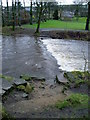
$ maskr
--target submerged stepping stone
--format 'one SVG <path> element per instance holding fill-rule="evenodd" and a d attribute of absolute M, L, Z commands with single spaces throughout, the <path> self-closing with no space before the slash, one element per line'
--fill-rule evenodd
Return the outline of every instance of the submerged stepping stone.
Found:
<path fill-rule="evenodd" d="M 10 90 L 13 86 L 12 83 L 4 79 L 2 79 L 2 89 L 6 91 Z"/>
<path fill-rule="evenodd" d="M 26 85 L 27 83 L 25 80 L 21 79 L 15 78 L 13 81 L 14 84 L 18 86 L 19 85 Z"/>

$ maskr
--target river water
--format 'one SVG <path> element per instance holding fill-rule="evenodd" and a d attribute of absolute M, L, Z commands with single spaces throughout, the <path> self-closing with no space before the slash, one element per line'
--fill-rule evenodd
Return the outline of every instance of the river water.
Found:
<path fill-rule="evenodd" d="M 83 71 L 85 67 L 85 61 L 88 62 L 88 43 L 87 41 L 72 40 L 54 39 L 48 38 L 44 38 L 42 41 L 39 37 L 38 39 L 33 37 L 22 35 L 24 36 L 2 36 L 2 40 L 1 38 L 2 44 L 1 43 L 2 47 L 2 70 L 4 74 L 9 75 L 16 76 L 17 78 L 17 74 L 19 76 L 22 74 L 29 74 L 33 75 L 44 76 L 44 75 L 48 78 L 54 74 L 57 74 L 57 64 L 56 66 L 57 62 L 59 66 L 59 69 L 66 71 L 70 71 L 77 70 Z M 86 65 L 86 70 L 88 70 L 88 63 Z M 49 56 L 52 55 L 53 57 Z M 56 60 L 53 59 L 56 58 Z M 47 51 L 46 49 L 47 47 Z M 1 61 L 1 57 L 0 59 Z M 49 74 L 49 76 L 47 75 Z M 37 41 L 39 42 L 36 42 Z M 1 49 L 1 46 L 0 47 Z M 48 51 L 50 52 L 47 52 Z M 55 72 L 56 70 L 56 73 Z"/>
<path fill-rule="evenodd" d="M 85 70 L 83 69 L 88 70 L 88 41 L 73 40 L 57 39 L 52 39 L 48 38 L 50 39 L 44 39 L 43 42 L 46 46 L 47 50 L 56 58 L 57 62 L 60 66 L 59 68 L 62 70 L 67 71 L 73 71 L 78 70 L 83 71 Z"/>

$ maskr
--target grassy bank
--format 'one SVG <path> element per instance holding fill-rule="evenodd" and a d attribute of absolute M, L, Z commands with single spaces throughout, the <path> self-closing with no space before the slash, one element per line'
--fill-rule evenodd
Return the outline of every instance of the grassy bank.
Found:
<path fill-rule="evenodd" d="M 66 29 L 79 30 L 85 30 L 86 20 L 86 18 L 80 18 L 78 19 L 80 20 L 76 21 L 75 17 L 72 21 L 67 21 L 53 20 L 49 20 L 46 22 L 42 22 L 40 26 L 40 28 L 53 28 Z M 37 26 L 37 24 L 29 25 L 30 24 L 26 24 L 22 26 L 25 28 L 36 28 Z"/>

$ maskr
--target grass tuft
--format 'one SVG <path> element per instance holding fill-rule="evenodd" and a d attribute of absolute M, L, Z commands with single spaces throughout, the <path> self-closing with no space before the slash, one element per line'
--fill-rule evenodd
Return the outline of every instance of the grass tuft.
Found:
<path fill-rule="evenodd" d="M 88 102 L 89 98 L 88 95 L 80 94 L 73 94 L 66 99 L 67 100 L 62 101 L 58 101 L 55 106 L 60 109 L 62 109 L 66 107 L 79 107 L 77 106 L 81 107 L 79 106 L 86 108 L 88 108 Z"/>

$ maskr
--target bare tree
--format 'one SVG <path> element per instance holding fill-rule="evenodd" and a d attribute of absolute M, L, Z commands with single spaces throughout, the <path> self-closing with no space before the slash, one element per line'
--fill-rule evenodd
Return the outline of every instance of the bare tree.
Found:
<path fill-rule="evenodd" d="M 87 17 L 85 30 L 89 30 L 89 26 L 90 16 L 90 0 L 75 0 L 73 1 L 79 4 L 86 4 L 84 3 L 88 4 L 88 12 Z"/>
<path fill-rule="evenodd" d="M 7 3 L 7 22 L 6 22 L 8 26 L 9 24 L 9 11 L 8 0 L 6 1 Z"/>
<path fill-rule="evenodd" d="M 12 0 L 12 29 L 14 32 L 15 28 L 15 20 L 14 7 L 14 1 Z"/>
<path fill-rule="evenodd" d="M 32 26 L 32 0 L 31 0 L 30 5 L 30 23 Z"/>
<path fill-rule="evenodd" d="M 90 18 L 90 2 L 88 2 L 88 13 L 86 22 L 86 26 L 85 30 L 89 30 L 89 26 Z"/>
<path fill-rule="evenodd" d="M 42 13 L 43 5 L 42 0 L 40 3 L 40 9 L 38 22 L 37 28 L 35 33 L 39 33 L 40 25 Z"/>
<path fill-rule="evenodd" d="M 18 0 L 18 25 L 21 26 L 21 22 L 20 13 L 20 1 Z"/>

